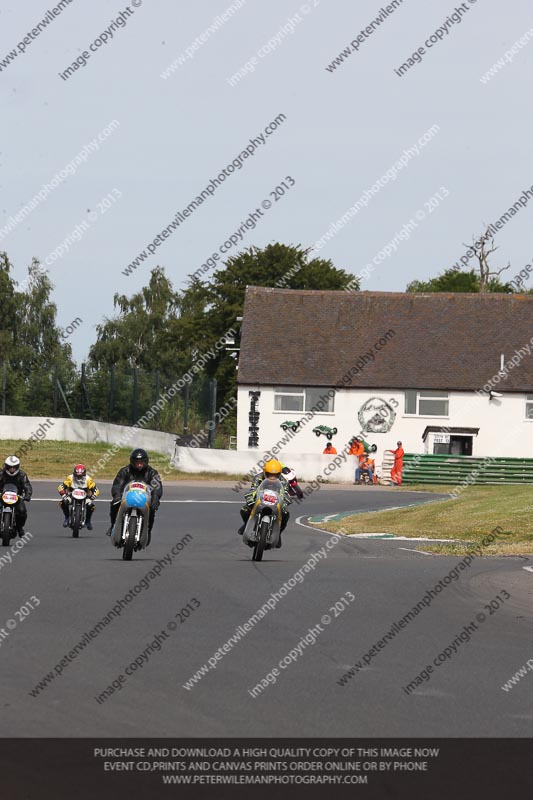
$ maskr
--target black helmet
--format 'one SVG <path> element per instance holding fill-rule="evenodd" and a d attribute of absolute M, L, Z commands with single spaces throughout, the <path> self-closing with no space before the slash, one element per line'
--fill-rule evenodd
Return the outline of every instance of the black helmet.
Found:
<path fill-rule="evenodd" d="M 138 448 L 133 450 L 130 456 L 130 466 L 135 475 L 144 472 L 149 462 L 149 458 L 147 453 L 143 448 Z"/>

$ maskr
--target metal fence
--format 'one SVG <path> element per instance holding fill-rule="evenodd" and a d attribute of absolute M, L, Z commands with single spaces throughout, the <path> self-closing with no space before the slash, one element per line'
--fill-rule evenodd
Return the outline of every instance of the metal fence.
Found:
<path fill-rule="evenodd" d="M 42 370 L 33 370 L 26 377 L 12 371 L 5 361 L 0 367 L 1 377 L 0 412 L 5 415 L 68 417 L 131 425 L 137 421 L 163 397 L 166 391 L 178 381 L 181 375 L 164 375 L 159 370 L 149 371 L 138 368 L 120 368 L 112 366 L 108 369 L 90 370 L 84 363 L 78 371 L 67 372 L 58 366 Z M 177 394 L 160 405 L 150 423 L 152 429 L 178 432 L 185 434 L 200 430 L 212 419 L 216 405 L 216 383 L 203 376 L 198 381 L 186 386 Z"/>

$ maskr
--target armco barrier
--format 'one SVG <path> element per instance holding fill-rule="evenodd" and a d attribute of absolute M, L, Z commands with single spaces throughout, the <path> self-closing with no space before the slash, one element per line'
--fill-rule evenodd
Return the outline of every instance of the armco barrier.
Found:
<path fill-rule="evenodd" d="M 404 484 L 447 484 L 460 485 L 464 482 L 480 485 L 523 484 L 533 483 L 533 459 L 517 458 L 494 458 L 490 460 L 465 456 L 439 455 L 423 455 L 405 454 L 404 459 L 404 466 L 402 478 Z"/>

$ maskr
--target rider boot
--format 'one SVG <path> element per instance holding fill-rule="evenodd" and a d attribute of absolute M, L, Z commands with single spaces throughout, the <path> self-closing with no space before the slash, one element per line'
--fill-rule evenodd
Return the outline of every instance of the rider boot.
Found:
<path fill-rule="evenodd" d="M 88 530 L 92 530 L 93 528 L 92 522 L 91 519 L 94 512 L 95 508 L 94 504 L 90 504 L 87 506 L 86 515 L 86 526 Z"/>
<path fill-rule="evenodd" d="M 282 511 L 282 519 L 278 541 L 276 547 L 277 549 L 282 547 L 282 541 L 281 534 L 285 529 L 287 525 L 290 515 L 288 511 Z"/>
<path fill-rule="evenodd" d="M 243 521 L 243 525 L 238 529 L 238 535 L 243 535 L 245 528 L 251 512 L 251 509 L 245 506 L 240 509 L 240 514 Z"/>
<path fill-rule="evenodd" d="M 113 499 L 110 505 L 110 526 L 106 532 L 106 536 L 112 536 L 113 527 L 115 523 L 118 513 L 120 503 L 120 499 L 117 500 Z"/>
<path fill-rule="evenodd" d="M 147 539 L 145 547 L 148 547 L 151 541 L 151 534 L 154 523 L 155 517 L 155 511 L 152 506 L 149 513 L 148 526 L 148 532 Z"/>
<path fill-rule="evenodd" d="M 66 528 L 69 526 L 69 504 L 67 499 L 63 496 L 59 504 L 64 516 L 63 527 Z"/>
<path fill-rule="evenodd" d="M 20 538 L 25 534 L 24 526 L 26 522 L 27 518 L 27 511 L 25 505 L 23 501 L 19 500 L 16 507 L 16 511 L 15 528 L 17 533 Z"/>

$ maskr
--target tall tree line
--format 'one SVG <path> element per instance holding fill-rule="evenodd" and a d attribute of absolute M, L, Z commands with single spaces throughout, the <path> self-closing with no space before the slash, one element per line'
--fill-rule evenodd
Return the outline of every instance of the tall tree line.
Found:
<path fill-rule="evenodd" d="M 354 282 L 353 275 L 326 259 L 311 258 L 309 248 L 275 243 L 261 249 L 252 247 L 229 259 L 206 280 L 191 279 L 183 291 L 176 290 L 162 266 L 151 270 L 147 285 L 130 296 L 118 293 L 113 296 L 115 314 L 96 327 L 96 339 L 90 348 L 83 377 L 74 364 L 69 344 L 63 342 L 56 321 L 56 306 L 49 300 L 53 287 L 48 277 L 40 273 L 37 260 L 30 267 L 27 288 L 17 291 L 7 253 L 0 256 L 0 350 L 7 362 L 8 388 L 6 403 L 9 413 L 48 415 L 52 413 L 55 373 L 58 377 L 73 416 L 129 423 L 139 416 L 170 386 L 191 368 L 197 358 L 208 351 L 231 328 L 238 328 L 237 318 L 242 315 L 246 285 L 281 286 L 292 289 L 343 289 Z M 217 379 L 217 406 L 221 406 L 236 394 L 236 356 L 228 349 L 209 360 L 190 388 L 190 423 L 207 418 L 210 380 Z M 177 432 L 183 424 L 184 398 L 179 398 L 161 410 L 154 427 Z M 59 399 L 60 413 L 67 414 L 62 395 Z"/>

